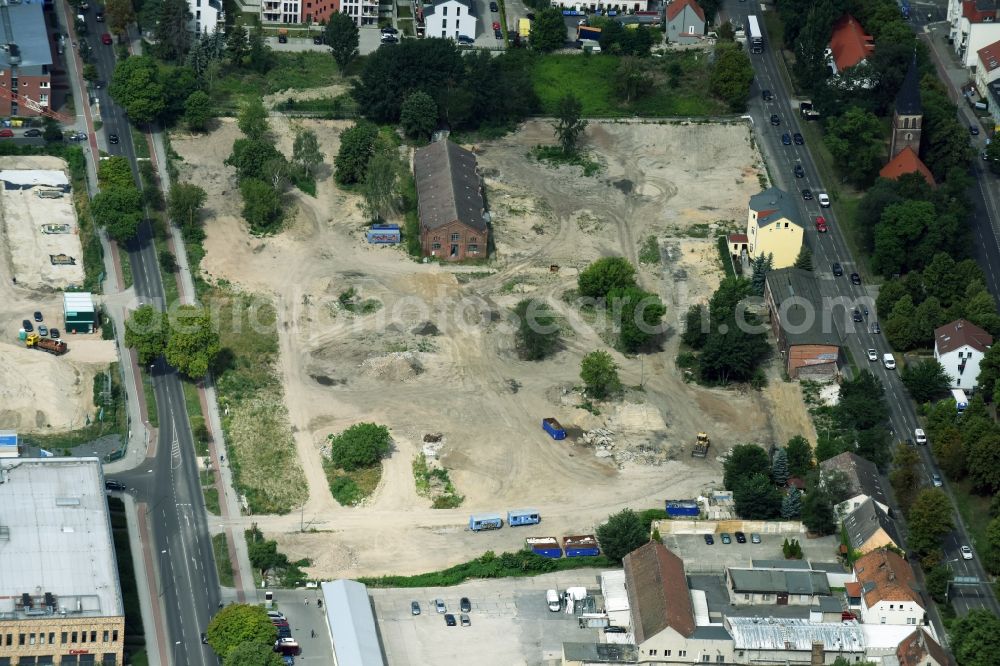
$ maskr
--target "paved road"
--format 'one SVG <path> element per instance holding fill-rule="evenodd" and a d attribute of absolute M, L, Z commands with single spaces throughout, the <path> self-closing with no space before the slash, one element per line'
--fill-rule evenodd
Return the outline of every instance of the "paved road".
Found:
<path fill-rule="evenodd" d="M 119 476 L 150 509 L 147 517 L 154 542 L 143 546 L 155 550 L 158 585 L 153 603 L 159 605 L 168 633 L 164 639 L 167 663 L 205 666 L 218 663 L 210 649 L 201 643 L 200 635 L 219 602 L 219 587 L 195 457 L 195 450 L 179 379 L 173 369 L 162 365 L 155 374 L 154 393 L 161 420 L 155 458 L 147 458 L 139 468 Z M 150 225 L 143 222 L 136 239 L 127 245 L 136 296 L 142 302 L 162 305 L 164 291 Z M 92 91 L 100 103 L 103 123 L 98 145 L 112 155 L 121 155 L 130 160 L 134 176 L 139 184 L 138 165 L 125 112 L 108 96 L 107 87 Z M 101 79 L 110 82 L 115 65 L 114 48 L 93 40 L 94 63 Z M 102 34 L 105 28 L 95 20 L 91 10 L 86 16 L 90 35 Z M 117 133 L 121 139 L 118 144 L 109 144 L 106 137 Z"/>
<path fill-rule="evenodd" d="M 774 184 L 792 195 L 805 223 L 805 243 L 812 250 L 814 267 L 824 297 L 835 299 L 833 326 L 842 341 L 842 346 L 860 368 L 870 370 L 883 384 L 895 440 L 907 437 L 920 425 L 910 399 L 895 370 L 888 370 L 880 363 L 867 361 L 866 350 L 875 348 L 879 355 L 892 350 L 883 335 L 871 333 L 870 324 L 878 319 L 875 304 L 875 291 L 864 285 L 853 285 L 847 276 L 860 270 L 850 253 L 841 233 L 834 209 L 821 209 L 816 200 L 804 201 L 799 192 L 808 187 L 815 193 L 826 191 L 820 181 L 808 146 L 782 145 L 781 134 L 799 132 L 802 122 L 780 72 L 775 45 L 768 43 L 765 36 L 766 47 L 763 54 L 750 56 L 755 73 L 749 112 L 754 121 L 755 133 L 768 164 Z M 958 518 L 957 509 L 949 491 L 958 527 L 943 540 L 945 555 L 957 576 L 975 576 L 982 580 L 989 580 L 978 560 L 962 560 L 959 548 L 971 542 L 967 530 Z M 955 600 L 956 611 L 963 613 L 973 608 L 985 607 L 997 613 L 1000 608 L 989 585 L 981 585 L 979 595 L 963 595 Z M 925 484 L 929 486 L 931 474 L 940 473 L 927 447 L 918 447 Z M 729 15 L 744 24 L 747 15 L 759 11 L 757 4 L 728 2 Z M 867 307 L 871 315 L 859 325 L 851 322 L 850 313 L 854 307 Z M 814 222 L 817 215 L 824 215 L 830 228 L 829 233 L 821 234 L 815 231 Z M 842 264 L 845 276 L 836 279 L 832 274 L 831 266 L 835 261 Z M 773 101 L 764 101 L 760 95 L 763 88 L 774 92 Z M 794 178 L 793 169 L 797 163 L 806 171 L 803 178 Z M 776 127 L 768 122 L 773 113 L 780 117 L 781 125 Z"/>

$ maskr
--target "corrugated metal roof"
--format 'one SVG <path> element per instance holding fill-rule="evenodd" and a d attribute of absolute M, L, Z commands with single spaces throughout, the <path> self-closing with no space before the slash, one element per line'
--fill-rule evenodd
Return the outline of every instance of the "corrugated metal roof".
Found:
<path fill-rule="evenodd" d="M 800 619 L 753 617 L 727 617 L 726 622 L 737 650 L 778 650 L 811 651 L 813 642 L 822 642 L 826 651 L 863 652 L 865 648 L 865 637 L 861 627 L 855 620 L 837 623 L 813 623 Z"/>
<path fill-rule="evenodd" d="M 68 312 L 94 312 L 95 310 L 92 293 L 86 292 L 64 292 L 64 309 Z"/>
<path fill-rule="evenodd" d="M 601 589 L 604 600 L 604 607 L 607 612 L 627 611 L 629 608 L 629 603 L 625 585 L 625 574 L 624 570 L 602 572 L 600 577 L 601 581 Z"/>
<path fill-rule="evenodd" d="M 341 579 L 330 582 L 322 582 L 321 587 L 324 597 L 327 620 L 332 637 L 336 663 L 354 666 L 386 666 L 381 650 L 374 616 L 365 585 L 351 580 Z"/>

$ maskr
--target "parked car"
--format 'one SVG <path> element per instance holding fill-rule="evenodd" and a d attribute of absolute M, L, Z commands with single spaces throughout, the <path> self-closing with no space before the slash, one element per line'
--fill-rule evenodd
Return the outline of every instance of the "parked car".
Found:
<path fill-rule="evenodd" d="M 43 316 L 41 312 L 36 310 L 33 314 L 34 320 L 36 322 L 42 322 L 43 320 Z"/>
<path fill-rule="evenodd" d="M 416 616 L 421 615 L 421 610 L 420 605 L 418 601 L 411 601 L 411 615 Z"/>
<path fill-rule="evenodd" d="M 494 32 L 495 39 L 500 40 L 504 39 L 503 38 L 503 34 L 501 30 L 497 28 Z"/>
<path fill-rule="evenodd" d="M 105 486 L 106 490 L 115 491 L 124 491 L 128 488 L 125 484 L 117 480 L 109 478 L 105 480 Z"/>
<path fill-rule="evenodd" d="M 399 39 L 395 35 L 388 33 L 383 33 L 381 36 L 381 42 L 385 44 L 391 44 L 398 43 Z"/>
<path fill-rule="evenodd" d="M 453 614 L 448 613 L 444 615 L 444 619 L 446 623 L 446 626 L 452 627 L 456 626 L 456 620 Z"/>
<path fill-rule="evenodd" d="M 466 35 L 459 35 L 457 38 L 458 43 L 461 44 L 470 45 L 474 44 L 475 39 Z"/>
<path fill-rule="evenodd" d="M 460 617 L 461 626 L 466 627 L 471 626 L 471 623 L 469 615 L 462 613 Z"/>
<path fill-rule="evenodd" d="M 490 11 L 494 13 L 500 12 L 499 11 L 498 2 L 491 2 L 489 3 Z"/>
<path fill-rule="evenodd" d="M 53 339 L 58 339 L 60 335 L 60 333 L 59 329 L 55 328 L 51 328 L 50 331 L 50 337 Z"/>
<path fill-rule="evenodd" d="M 325 37 L 322 33 L 313 37 L 313 44 L 316 45 L 322 45 L 325 41 Z"/>
<path fill-rule="evenodd" d="M 87 133 L 80 131 L 73 133 L 68 137 L 72 141 L 87 141 Z"/>
<path fill-rule="evenodd" d="M 830 208 L 830 199 L 826 193 L 819 193 L 818 196 L 818 202 L 821 207 L 826 208 Z"/>
<path fill-rule="evenodd" d="M 288 43 L 288 36 L 285 34 L 279 34 L 278 37 L 278 43 L 283 44 Z"/>
<path fill-rule="evenodd" d="M 0 138 L 14 138 L 14 131 L 9 128 L 0 129 Z"/>
<path fill-rule="evenodd" d="M 817 216 L 815 220 L 815 227 L 817 232 L 822 233 L 827 233 L 828 229 L 826 221 L 823 216 Z"/>
<path fill-rule="evenodd" d="M 914 430 L 914 437 L 918 445 L 927 445 L 927 438 L 925 433 L 922 429 L 918 428 Z"/>
<path fill-rule="evenodd" d="M 471 612 L 471 603 L 468 597 L 462 597 L 460 600 L 460 611 L 464 613 Z"/>
<path fill-rule="evenodd" d="M 969 560 L 973 559 L 973 553 L 970 547 L 964 544 L 961 548 L 962 559 Z"/>
<path fill-rule="evenodd" d="M 208 642 L 207 633 L 203 632 L 200 633 L 201 643 L 204 644 L 208 644 Z"/>
<path fill-rule="evenodd" d="M 298 643 L 294 638 L 282 637 L 277 640 L 274 645 L 274 652 L 277 652 L 283 655 L 296 655 L 300 653 L 301 649 Z"/>
<path fill-rule="evenodd" d="M 113 42 L 112 37 L 110 33 L 102 33 L 101 40 L 102 44 L 107 45 L 111 45 Z"/>
<path fill-rule="evenodd" d="M 808 201 L 813 200 L 813 195 L 810 189 L 806 188 L 801 190 L 803 200 L 807 200 Z"/>
<path fill-rule="evenodd" d="M 980 133 L 978 126 L 974 125 L 970 125 L 969 128 L 970 134 L 973 136 L 978 136 Z"/>
<path fill-rule="evenodd" d="M 95 15 L 95 20 L 98 22 L 104 22 L 105 19 L 104 14 L 102 11 L 98 11 Z"/>
<path fill-rule="evenodd" d="M 267 616 L 272 619 L 276 619 L 285 620 L 284 614 L 277 611 L 271 610 L 267 612 Z"/>
<path fill-rule="evenodd" d="M 860 276 L 857 272 L 853 272 L 850 276 L 850 280 L 853 285 L 861 285 L 861 280 Z"/>
<path fill-rule="evenodd" d="M 933 486 L 936 487 L 943 487 L 943 481 L 941 477 L 938 473 L 933 473 L 931 477 Z"/>
<path fill-rule="evenodd" d="M 495 30 L 499 30 L 501 27 L 499 22 L 497 21 L 493 21 L 492 24 L 492 29 Z"/>
<path fill-rule="evenodd" d="M 48 329 L 44 324 L 40 324 L 38 328 L 38 331 L 39 335 L 43 337 L 48 336 Z"/>
<path fill-rule="evenodd" d="M 793 172 L 796 178 L 805 178 L 805 173 L 804 169 L 801 164 L 796 164 L 793 169 Z"/>
<path fill-rule="evenodd" d="M 443 599 L 435 599 L 435 607 L 437 613 L 446 613 L 447 608 Z"/>
<path fill-rule="evenodd" d="M 714 545 L 714 538 L 712 534 L 706 534 L 705 533 L 704 538 L 706 545 Z"/>
<path fill-rule="evenodd" d="M 747 540 L 745 533 L 741 531 L 735 532 L 735 536 L 737 543 L 741 544 L 745 544 Z"/>
<path fill-rule="evenodd" d="M 754 544 L 760 544 L 761 542 L 761 538 L 760 534 L 756 533 L 751 533 L 751 542 Z"/>
<path fill-rule="evenodd" d="M 604 627 L 604 633 L 627 633 L 627 628 L 620 626 L 611 625 Z"/>
<path fill-rule="evenodd" d="M 781 140 L 783 145 L 791 145 L 792 143 L 791 135 L 787 132 L 786 132 L 782 134 Z"/>
<path fill-rule="evenodd" d="M 839 277 L 843 275 L 843 269 L 840 263 L 836 262 L 832 264 L 832 272 L 835 277 Z"/>
<path fill-rule="evenodd" d="M 878 360 L 878 355 L 876 349 L 871 348 L 867 350 L 867 357 L 870 362 L 874 362 Z"/>
<path fill-rule="evenodd" d="M 731 544 L 731 538 L 729 534 L 727 533 L 721 533 L 721 540 L 723 544 Z"/>
<path fill-rule="evenodd" d="M 804 145 L 804 139 L 801 133 L 797 132 L 793 134 L 793 140 L 796 146 L 797 145 Z"/>
<path fill-rule="evenodd" d="M 383 34 L 397 35 L 399 31 L 395 28 L 390 26 L 386 26 L 381 28 L 380 32 Z"/>
<path fill-rule="evenodd" d="M 33 325 L 30 320 L 24 319 L 26 320 L 22 320 L 22 327 L 24 331 L 28 332 L 32 332 L 34 329 Z"/>
<path fill-rule="evenodd" d="M 25 131 L 24 134 L 25 137 L 41 137 L 43 134 L 42 130 L 36 128 L 32 128 Z"/>
<path fill-rule="evenodd" d="M 778 126 L 781 124 L 780 117 L 776 114 L 772 114 L 770 117 L 770 124 L 774 126 Z"/>

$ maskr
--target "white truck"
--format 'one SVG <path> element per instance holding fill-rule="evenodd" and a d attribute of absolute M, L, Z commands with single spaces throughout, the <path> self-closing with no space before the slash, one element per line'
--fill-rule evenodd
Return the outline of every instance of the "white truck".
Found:
<path fill-rule="evenodd" d="M 896 369 L 896 361 L 891 353 L 883 353 L 883 364 L 886 369 Z"/>
<path fill-rule="evenodd" d="M 548 607 L 551 612 L 558 612 L 562 609 L 561 601 L 561 597 L 559 593 L 556 589 L 549 589 L 546 593 L 546 600 Z"/>
<path fill-rule="evenodd" d="M 956 409 L 958 413 L 963 413 L 968 406 L 968 399 L 963 389 L 952 389 L 951 394 L 956 403 Z"/>

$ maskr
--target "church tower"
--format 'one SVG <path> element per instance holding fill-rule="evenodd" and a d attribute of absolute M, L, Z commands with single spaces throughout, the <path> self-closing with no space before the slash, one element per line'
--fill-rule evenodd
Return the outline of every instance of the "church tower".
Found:
<path fill-rule="evenodd" d="M 889 159 L 890 161 L 908 146 L 919 155 L 922 121 L 922 109 L 915 53 L 895 101 Z"/>

